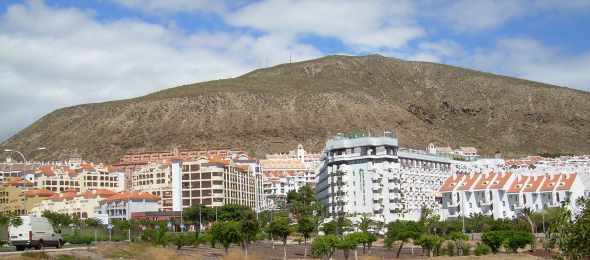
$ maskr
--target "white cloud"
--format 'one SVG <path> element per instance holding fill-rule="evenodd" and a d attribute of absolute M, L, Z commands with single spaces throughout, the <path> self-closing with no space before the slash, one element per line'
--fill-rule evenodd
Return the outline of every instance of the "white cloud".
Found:
<path fill-rule="evenodd" d="M 182 12 L 224 12 L 226 9 L 226 2 L 221 0 L 111 0 L 114 2 L 130 8 L 142 10 L 142 11 L 155 14 L 164 14 Z"/>
<path fill-rule="evenodd" d="M 401 1 L 320 1 L 306 0 L 302 1 L 282 0 L 267 0 L 248 5 L 232 13 L 226 14 L 225 19 L 232 25 L 240 27 L 250 27 L 271 34 L 279 33 L 281 34 L 302 35 L 312 34 L 325 37 L 333 37 L 339 39 L 348 46 L 359 49 L 388 48 L 399 48 L 404 46 L 409 42 L 424 35 L 423 29 L 415 23 L 412 17 L 414 10 L 411 2 Z"/>
<path fill-rule="evenodd" d="M 469 66 L 479 68 L 486 71 L 493 71 L 498 73 L 557 85 L 564 86 L 590 91 L 590 52 L 581 53 L 574 55 L 569 55 L 559 49 L 548 47 L 533 39 L 527 38 L 506 38 L 498 41 L 494 49 L 479 50 L 465 63 Z"/>
<path fill-rule="evenodd" d="M 26 3 L 10 6 L 0 18 L 0 116 L 3 120 L 0 129 L 0 139 L 4 139 L 49 111 L 61 107 L 85 103 L 132 97 L 146 94 L 156 90 L 177 85 L 236 76 L 262 66 L 268 66 L 288 61 L 290 54 L 295 61 L 322 56 L 314 47 L 293 42 L 289 37 L 278 35 L 256 37 L 248 34 L 223 32 L 187 34 L 176 29 L 137 20 L 119 20 L 107 23 L 97 22 L 92 13 L 72 8 L 66 9 L 50 7 L 39 1 Z"/>

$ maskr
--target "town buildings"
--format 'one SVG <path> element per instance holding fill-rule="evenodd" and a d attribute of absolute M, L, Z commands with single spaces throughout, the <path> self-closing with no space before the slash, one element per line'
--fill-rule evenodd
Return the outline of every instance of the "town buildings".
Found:
<path fill-rule="evenodd" d="M 132 174 L 150 163 L 162 163 L 173 159 L 182 160 L 193 160 L 199 158 L 206 157 L 204 158 L 213 157 L 237 160 L 243 160 L 248 159 L 247 154 L 241 150 L 229 148 L 217 148 L 195 149 L 181 149 L 175 148 L 168 151 L 147 151 L 131 152 L 122 156 L 118 163 L 113 165 L 114 169 L 123 173 L 127 181 L 126 189 L 131 191 L 132 185 Z"/>
<path fill-rule="evenodd" d="M 371 216 L 374 220 L 386 223 L 399 219 L 418 219 L 422 207 L 437 208 L 435 197 L 438 189 L 444 180 L 450 173 L 450 160 L 446 157 L 442 157 L 427 153 L 405 149 L 403 153 L 404 162 L 400 164 L 400 150 L 397 138 L 390 132 L 386 132 L 381 136 L 358 135 L 346 136 L 340 134 L 328 140 L 322 156 L 322 162 L 316 186 L 316 196 L 325 207 L 328 215 L 332 217 L 343 216 L 357 216 L 363 214 Z"/>
<path fill-rule="evenodd" d="M 196 205 L 202 205 L 215 207 L 219 207 L 228 204 L 236 204 L 250 207 L 255 210 L 256 204 L 257 189 L 256 186 L 258 182 L 256 177 L 250 166 L 238 165 L 232 160 L 227 160 L 219 158 L 201 158 L 201 159 L 189 161 L 172 160 L 172 178 L 173 204 L 179 205 L 177 209 L 173 206 L 174 210 L 180 210 Z"/>
<path fill-rule="evenodd" d="M 107 214 L 110 222 L 114 220 L 127 220 L 131 219 L 133 213 L 144 212 L 159 211 L 160 207 L 159 201 L 159 197 L 150 193 L 144 192 L 122 192 L 99 201 L 99 214 Z"/>
<path fill-rule="evenodd" d="M 57 193 L 40 202 L 28 212 L 35 216 L 42 216 L 44 211 L 50 211 L 69 215 L 83 220 L 89 218 L 100 219 L 104 216 L 99 215 L 100 210 L 99 203 L 101 201 L 117 194 L 118 193 L 105 189 L 99 189 L 95 190 L 91 190 L 84 192 L 67 191 L 61 193 Z"/>
<path fill-rule="evenodd" d="M 47 189 L 56 192 L 62 192 L 68 190 L 84 191 L 96 189 L 109 189 L 115 191 L 122 191 L 125 187 L 125 180 L 123 174 L 118 172 L 110 172 L 107 168 L 100 166 L 96 166 L 92 164 L 82 164 L 81 168 L 71 168 L 68 166 L 56 166 L 48 165 L 42 166 L 37 170 L 38 175 L 35 179 L 36 187 L 42 189 Z"/>
<path fill-rule="evenodd" d="M 307 185 L 315 187 L 317 173 L 320 163 L 320 154 L 309 153 L 304 150 L 301 144 L 295 149 L 286 154 L 270 154 L 266 155 L 266 159 L 260 160 L 260 163 L 264 177 L 263 190 L 269 207 L 273 209 L 285 208 L 287 195 L 291 191 L 296 191 L 301 187 Z"/>
<path fill-rule="evenodd" d="M 8 177 L 0 185 L 0 213 L 9 214 L 25 215 L 29 213 L 32 208 L 40 202 L 54 195 L 56 193 L 43 189 L 33 189 L 33 184 L 30 182 L 17 177 Z"/>
<path fill-rule="evenodd" d="M 552 207 L 560 207 L 568 205 L 571 209 L 577 208 L 577 198 L 590 195 L 588 188 L 590 175 L 580 175 L 576 173 L 540 173 L 531 171 L 527 173 L 499 172 L 490 171 L 481 173 L 472 172 L 461 174 L 455 174 L 447 178 L 440 189 L 442 196 L 442 208 L 441 215 L 442 219 L 472 216 L 472 214 L 483 214 L 497 218 L 515 218 L 525 207 L 534 211 L 540 211 Z"/>
<path fill-rule="evenodd" d="M 132 183 L 131 188 L 132 191 L 143 192 L 148 192 L 159 197 L 160 197 L 159 203 L 162 211 L 172 211 L 173 207 L 172 196 L 172 176 L 171 172 L 172 170 L 170 161 L 162 163 L 155 163 L 151 162 L 132 173 L 131 178 Z"/>

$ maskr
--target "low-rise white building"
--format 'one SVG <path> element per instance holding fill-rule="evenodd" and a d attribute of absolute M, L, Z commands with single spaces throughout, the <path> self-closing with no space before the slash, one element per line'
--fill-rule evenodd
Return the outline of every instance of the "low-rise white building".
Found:
<path fill-rule="evenodd" d="M 170 161 L 166 160 L 165 162 L 159 163 L 153 162 L 146 165 L 131 174 L 131 182 L 132 180 L 131 190 L 137 192 L 148 192 L 161 198 L 159 202 L 163 211 L 171 211 L 173 206 L 172 197 L 172 170 Z"/>
<path fill-rule="evenodd" d="M 552 207 L 559 207 L 567 205 L 573 209 L 577 208 L 576 200 L 585 195 L 586 187 L 584 177 L 575 173 L 553 174 L 542 174 L 526 175 L 507 172 L 490 172 L 480 173 L 456 174 L 446 179 L 440 190 L 442 197 L 442 208 L 441 215 L 443 219 L 482 214 L 497 218 L 515 218 L 525 207 L 537 212 Z"/>
<path fill-rule="evenodd" d="M 151 212 L 160 210 L 159 197 L 150 193 L 144 192 L 121 192 L 99 202 L 99 214 L 108 214 L 109 221 L 116 220 L 127 220 L 131 219 L 132 213 L 141 212 Z"/>
<path fill-rule="evenodd" d="M 81 219 L 94 218 L 98 218 L 98 214 L 100 211 L 99 202 L 117 194 L 111 190 L 101 189 L 88 191 L 82 193 L 70 192 L 65 192 L 56 194 L 46 200 L 40 202 L 37 206 L 30 210 L 30 213 L 36 216 L 42 216 L 44 211 L 48 211 L 66 214 L 72 216 L 76 216 Z"/>

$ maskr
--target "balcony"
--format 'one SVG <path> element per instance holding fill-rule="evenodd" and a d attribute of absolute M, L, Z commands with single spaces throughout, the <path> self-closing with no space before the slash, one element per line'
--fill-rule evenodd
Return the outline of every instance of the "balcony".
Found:
<path fill-rule="evenodd" d="M 458 207 L 459 206 L 459 202 L 455 201 L 447 201 L 447 207 L 452 208 Z"/>
<path fill-rule="evenodd" d="M 384 206 L 382 204 L 378 203 L 377 204 L 373 204 L 373 211 L 378 211 L 383 210 Z"/>
<path fill-rule="evenodd" d="M 480 203 L 480 205 L 485 206 L 491 206 L 493 204 L 492 200 L 481 200 Z"/>

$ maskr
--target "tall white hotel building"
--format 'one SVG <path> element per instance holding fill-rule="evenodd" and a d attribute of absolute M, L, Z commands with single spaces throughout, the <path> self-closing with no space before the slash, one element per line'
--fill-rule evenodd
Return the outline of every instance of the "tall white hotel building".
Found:
<path fill-rule="evenodd" d="M 419 219 L 422 206 L 438 211 L 440 207 L 435 198 L 438 190 L 444 181 L 450 174 L 450 159 L 423 151 L 417 151 L 399 148 L 397 138 L 390 132 L 386 132 L 381 136 L 345 136 L 341 134 L 328 140 L 321 158 L 322 162 L 316 187 L 316 195 L 324 207 L 327 214 L 332 218 L 339 216 L 355 217 L 367 215 L 375 220 L 387 223 L 398 219 L 413 220 Z"/>

